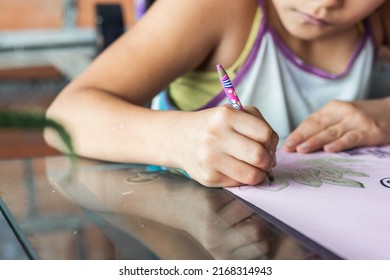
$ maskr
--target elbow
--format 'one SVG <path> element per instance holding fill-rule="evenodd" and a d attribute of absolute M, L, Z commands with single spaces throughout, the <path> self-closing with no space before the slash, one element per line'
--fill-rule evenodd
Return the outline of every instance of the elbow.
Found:
<path fill-rule="evenodd" d="M 61 138 L 57 131 L 52 127 L 48 126 L 46 126 L 43 131 L 43 138 L 46 144 L 51 147 L 62 152 L 63 152 L 67 151 L 62 143 Z M 54 121 L 66 129 L 65 124 L 64 120 L 63 122 L 63 117 L 61 117 L 61 112 L 57 109 L 56 108 L 54 104 L 50 105 L 46 112 L 46 119 L 49 119 Z"/>
<path fill-rule="evenodd" d="M 51 128 L 44 128 L 43 133 L 43 138 L 46 144 L 51 147 L 58 150 L 60 149 L 58 145 L 57 144 L 56 136 L 54 132 Z"/>

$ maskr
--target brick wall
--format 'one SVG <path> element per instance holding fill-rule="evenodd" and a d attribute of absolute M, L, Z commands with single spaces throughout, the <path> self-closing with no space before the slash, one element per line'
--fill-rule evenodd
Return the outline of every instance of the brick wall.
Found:
<path fill-rule="evenodd" d="M 34 29 L 35 28 L 61 28 L 63 21 L 62 0 L 0 0 L 0 30 Z"/>
<path fill-rule="evenodd" d="M 63 9 L 65 0 L 0 0 L 0 31 L 28 29 L 49 29 L 62 28 L 64 21 L 64 9 Z M 98 3 L 119 3 L 122 7 L 124 20 L 126 25 L 130 25 L 134 19 L 133 0 L 77 0 L 77 17 L 76 22 L 79 27 L 93 27 L 95 24 L 95 5 Z"/>

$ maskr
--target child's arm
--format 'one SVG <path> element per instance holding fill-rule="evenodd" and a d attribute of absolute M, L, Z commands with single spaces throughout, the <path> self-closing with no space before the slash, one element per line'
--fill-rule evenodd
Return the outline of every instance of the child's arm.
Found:
<path fill-rule="evenodd" d="M 190 70 L 197 69 L 214 69 L 217 63 L 231 65 L 240 53 L 247 35 L 243 30 L 249 30 L 255 13 L 256 1 L 216 0 L 183 1 L 179 0 L 160 0 L 155 3 L 142 20 L 98 57 L 84 73 L 63 90 L 47 111 L 47 115 L 59 121 L 67 127 L 73 139 L 78 155 L 113 161 L 143 163 L 183 168 L 195 179 L 207 186 L 229 186 L 243 184 L 255 184 L 265 179 L 265 172 L 273 165 L 269 151 L 275 151 L 277 136 L 257 111 L 253 115 L 226 107 L 222 107 L 193 113 L 173 111 L 169 112 L 155 111 L 141 107 L 177 77 Z M 62 149 L 58 140 L 50 131 L 45 131 L 45 139 L 50 145 Z M 228 16 L 234 13 L 235 17 Z"/>

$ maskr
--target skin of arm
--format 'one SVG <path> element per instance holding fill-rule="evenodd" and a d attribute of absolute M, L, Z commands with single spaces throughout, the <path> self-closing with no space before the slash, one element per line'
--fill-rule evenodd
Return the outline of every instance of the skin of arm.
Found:
<path fill-rule="evenodd" d="M 82 156 L 112 161 L 142 163 L 183 168 L 197 181 L 207 186 L 233 186 L 243 184 L 255 184 L 264 180 L 266 171 L 270 169 L 273 163 L 270 151 L 275 151 L 278 138 L 276 134 L 255 108 L 249 108 L 247 113 L 223 106 L 198 112 L 154 111 L 142 106 L 175 79 L 188 71 L 196 69 L 214 70 L 217 63 L 231 65 L 239 55 L 248 35 L 255 11 L 256 1 L 252 0 L 244 2 L 232 0 L 226 1 L 218 0 L 214 1 L 202 0 L 196 1 L 158 0 L 140 21 L 99 56 L 79 77 L 74 80 L 61 92 L 48 109 L 47 116 L 59 121 L 67 128 L 72 137 L 77 153 Z M 60 142 L 50 130 L 45 130 L 44 137 L 48 144 L 61 150 Z M 235 14 L 235 17 L 226 17 L 227 14 Z"/>
<path fill-rule="evenodd" d="M 358 147 L 383 145 L 390 144 L 390 114 L 388 109 L 390 105 L 390 97 L 386 97 L 381 99 L 363 100 L 347 102 L 335 100 L 330 102 L 321 109 L 311 115 L 289 135 L 284 144 L 283 149 L 289 152 L 294 152 L 309 153 L 322 149 L 326 152 L 335 152 Z M 390 35 L 390 19 L 388 15 L 390 12 L 390 1 L 385 1 L 368 19 L 372 28 L 377 51 L 377 59 L 384 61 L 390 61 L 389 41 Z"/>

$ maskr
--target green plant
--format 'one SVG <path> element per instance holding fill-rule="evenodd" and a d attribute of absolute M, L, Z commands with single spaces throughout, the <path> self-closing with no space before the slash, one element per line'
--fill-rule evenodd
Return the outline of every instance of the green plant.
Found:
<path fill-rule="evenodd" d="M 52 128 L 57 132 L 64 144 L 67 149 L 67 153 L 70 157 L 74 164 L 76 157 L 71 138 L 69 134 L 61 124 L 56 121 L 45 116 L 44 112 L 30 111 L 0 111 L 0 129 L 4 128 L 7 129 L 37 129 Z"/>

